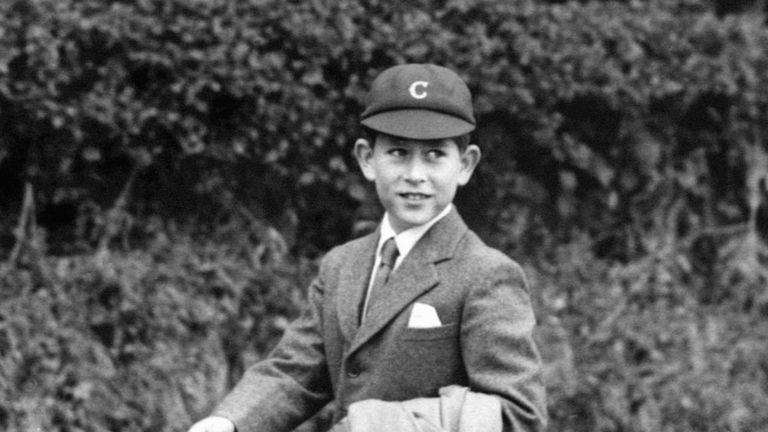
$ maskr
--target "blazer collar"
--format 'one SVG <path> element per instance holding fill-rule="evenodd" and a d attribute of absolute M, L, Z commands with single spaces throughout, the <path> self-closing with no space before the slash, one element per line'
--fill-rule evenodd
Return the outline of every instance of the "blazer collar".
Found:
<path fill-rule="evenodd" d="M 372 269 L 379 230 L 362 239 L 352 248 L 348 265 L 344 267 L 339 288 L 337 304 L 341 327 L 346 339 L 351 342 L 350 352 L 368 340 L 416 298 L 439 283 L 439 277 L 435 267 L 435 263 L 450 259 L 454 256 L 458 243 L 467 231 L 467 227 L 454 207 L 451 212 L 435 224 L 417 243 L 397 269 L 393 272 L 387 285 L 387 294 L 383 300 L 372 306 L 363 324 L 358 328 L 359 316 L 359 306 L 367 287 Z"/>
<path fill-rule="evenodd" d="M 351 247 L 340 270 L 337 289 L 336 304 L 341 330 L 346 340 L 351 340 L 357 330 L 359 319 L 359 312 L 369 281 L 375 258 L 379 229 L 355 242 L 351 243 Z"/>
<path fill-rule="evenodd" d="M 455 252 L 458 243 L 468 229 L 455 207 L 444 217 L 440 220 L 428 231 L 422 237 L 416 244 L 410 253 L 405 259 L 404 263 L 409 260 L 424 263 L 434 263 L 452 258 Z"/>

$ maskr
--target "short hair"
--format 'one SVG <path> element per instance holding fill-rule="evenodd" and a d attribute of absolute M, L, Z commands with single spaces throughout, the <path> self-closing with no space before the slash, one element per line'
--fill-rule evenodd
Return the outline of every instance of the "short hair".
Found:
<path fill-rule="evenodd" d="M 380 135 L 388 136 L 399 139 L 403 138 L 377 131 L 365 126 L 361 126 L 361 138 L 366 139 L 370 144 L 373 149 L 375 145 L 376 138 Z M 457 145 L 458 149 L 462 152 L 471 144 L 471 134 L 468 133 L 460 136 L 443 138 L 444 139 L 452 139 Z M 434 140 L 420 140 L 423 141 L 439 141 L 443 139 L 436 139 Z"/>

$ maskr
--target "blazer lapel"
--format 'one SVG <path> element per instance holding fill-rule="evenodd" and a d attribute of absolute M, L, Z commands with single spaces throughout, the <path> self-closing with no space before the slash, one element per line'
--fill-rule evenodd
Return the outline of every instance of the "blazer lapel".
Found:
<path fill-rule="evenodd" d="M 459 241 L 468 229 L 455 209 L 435 224 L 422 238 L 421 238 L 401 264 L 391 275 L 389 281 L 385 287 L 387 291 L 384 296 L 376 296 L 382 299 L 372 304 L 365 319 L 352 340 L 349 353 L 354 351 L 376 334 L 415 299 L 435 286 L 439 284 L 439 277 L 435 267 L 435 263 L 451 258 Z M 371 265 L 369 263 L 367 273 L 363 278 L 367 281 L 370 274 Z M 356 299 L 361 299 L 361 293 Z"/>
<path fill-rule="evenodd" d="M 359 308 L 368 285 L 374 261 L 377 242 L 379 235 L 379 230 L 362 238 L 350 254 L 348 263 L 341 268 L 340 281 L 337 293 L 337 311 L 342 332 L 347 341 L 351 341 L 358 330 L 359 316 Z"/>

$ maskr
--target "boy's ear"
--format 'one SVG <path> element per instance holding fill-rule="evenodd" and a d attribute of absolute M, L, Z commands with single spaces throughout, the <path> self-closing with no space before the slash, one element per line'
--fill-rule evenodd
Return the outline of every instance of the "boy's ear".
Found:
<path fill-rule="evenodd" d="M 371 161 L 373 157 L 374 150 L 370 142 L 366 139 L 360 138 L 355 143 L 353 151 L 363 174 L 368 181 L 375 181 L 375 172 L 372 166 Z"/>
<path fill-rule="evenodd" d="M 479 162 L 481 157 L 481 152 L 479 147 L 474 144 L 469 144 L 460 157 L 461 166 L 459 174 L 458 183 L 459 187 L 465 185 L 470 179 L 475 168 Z"/>

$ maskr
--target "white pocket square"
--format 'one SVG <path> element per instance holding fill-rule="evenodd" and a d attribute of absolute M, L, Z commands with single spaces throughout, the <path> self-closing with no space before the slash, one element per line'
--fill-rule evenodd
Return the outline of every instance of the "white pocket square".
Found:
<path fill-rule="evenodd" d="M 442 325 L 436 310 L 433 306 L 419 302 L 413 304 L 408 324 L 408 328 L 427 328 L 438 327 Z"/>

